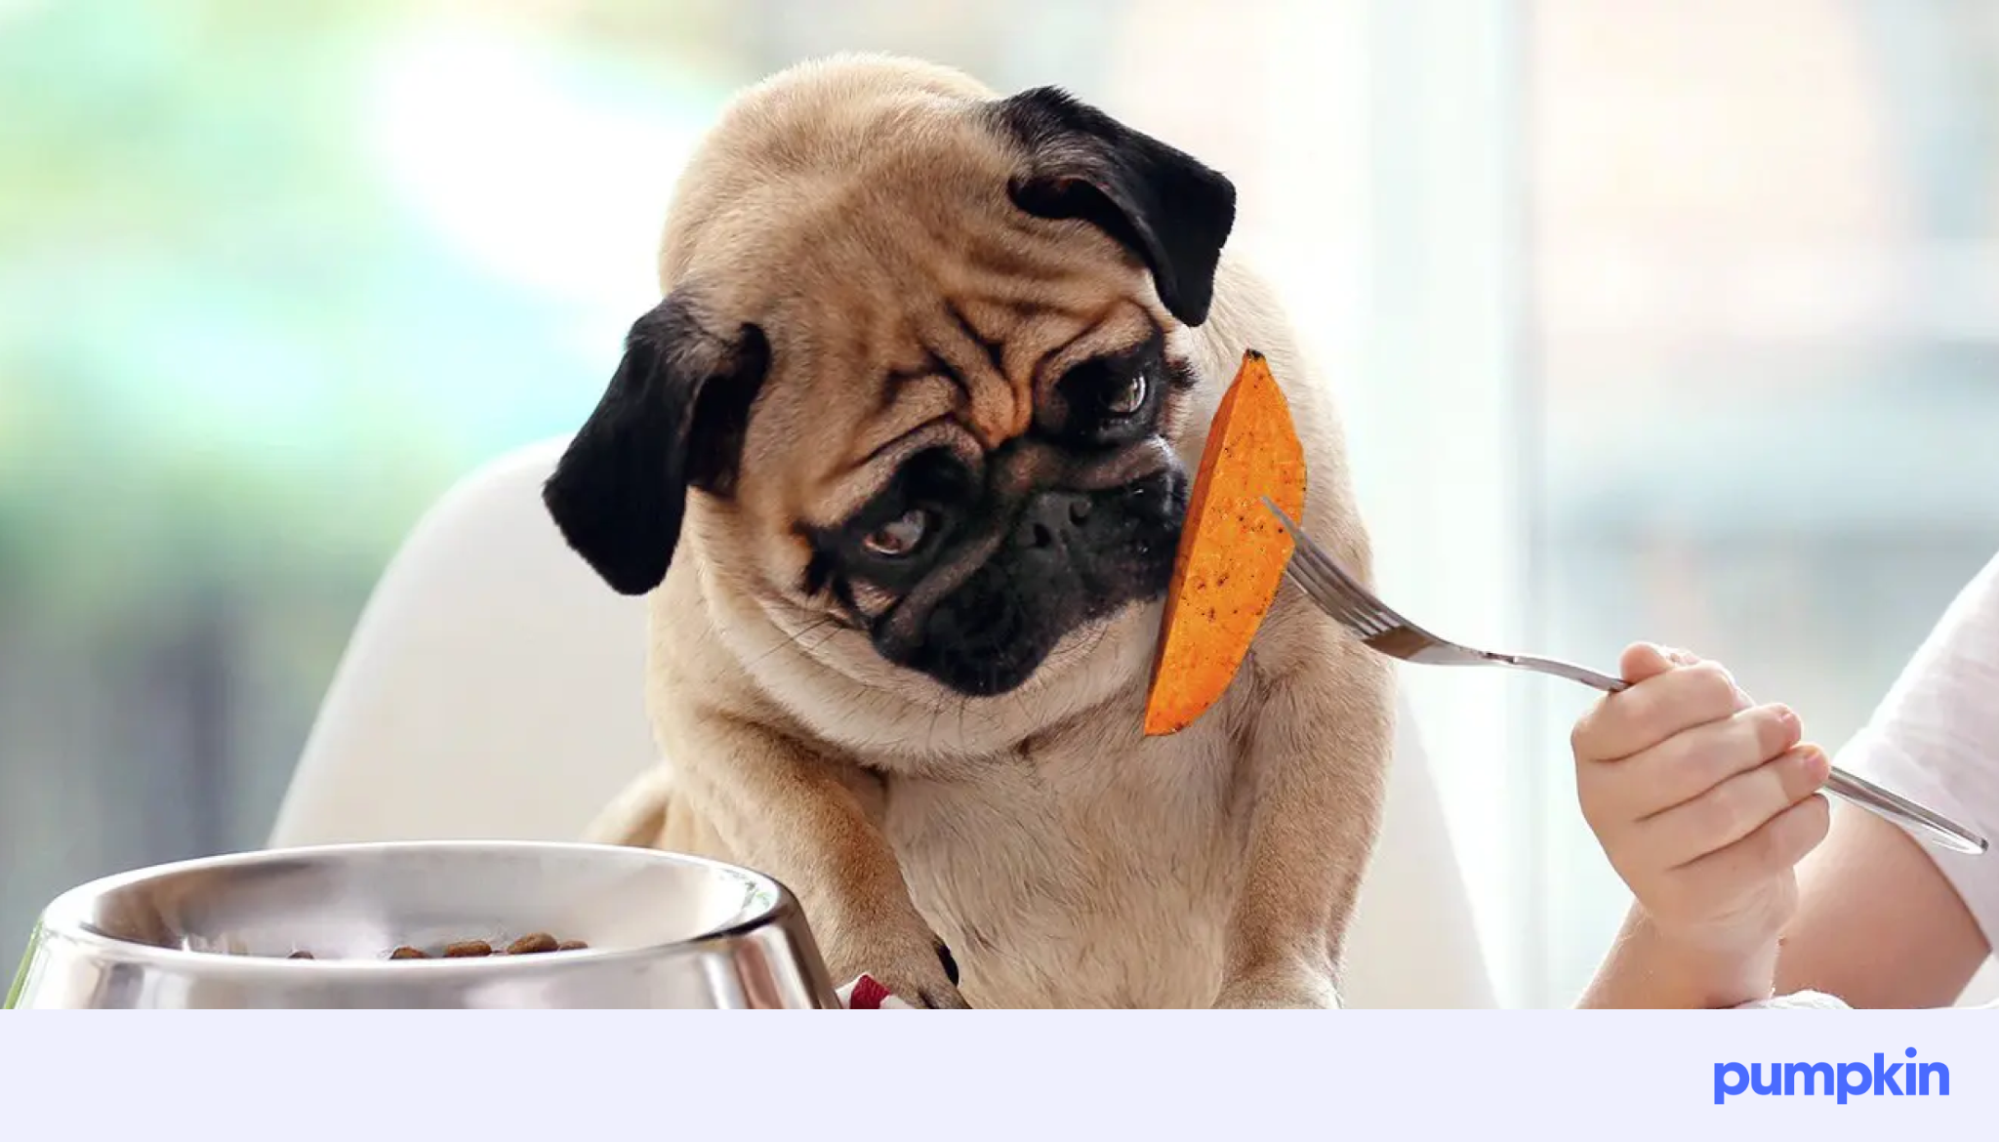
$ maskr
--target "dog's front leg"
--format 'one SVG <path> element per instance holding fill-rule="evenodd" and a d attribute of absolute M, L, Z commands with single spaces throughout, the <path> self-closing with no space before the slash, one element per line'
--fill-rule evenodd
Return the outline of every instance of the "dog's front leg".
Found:
<path fill-rule="evenodd" d="M 1344 935 L 1377 834 L 1393 740 L 1393 671 L 1384 659 L 1340 634 L 1316 611 L 1294 614 L 1280 673 L 1258 680 L 1266 689 L 1239 763 L 1249 817 L 1242 883 L 1226 931 L 1224 974 L 1215 1007 L 1338 1007 L 1337 973 Z"/>
<path fill-rule="evenodd" d="M 907 1002 L 929 1008 L 965 1008 L 949 953 L 914 907 L 892 849 L 861 803 L 855 786 L 876 780 L 818 756 L 800 744 L 760 726 L 724 716 L 710 715 L 697 719 L 676 770 L 734 861 L 776 878 L 799 896 L 815 938 L 836 981 L 867 973 Z"/>

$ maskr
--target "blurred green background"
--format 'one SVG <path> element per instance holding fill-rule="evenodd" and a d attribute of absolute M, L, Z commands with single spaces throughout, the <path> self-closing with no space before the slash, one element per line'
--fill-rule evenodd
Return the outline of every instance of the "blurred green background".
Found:
<path fill-rule="evenodd" d="M 428 0 L 50 0 L 0 0 L 0 934 L 4 960 L 47 898 L 76 881 L 129 866 L 260 844 L 350 628 L 377 574 L 422 509 L 456 477 L 500 451 L 573 429 L 599 393 L 625 325 L 656 298 L 651 251 L 683 148 L 738 86 L 802 56 L 848 46 L 912 49 L 1007 77 L 1062 69 L 1090 38 L 995 36 L 995 19 L 1032 17 L 1036 5 L 930 14 L 899 4 L 844 3 L 836 17 L 807 0 L 468 4 Z M 1104 5 L 1070 3 L 1041 26 L 1074 29 Z"/>

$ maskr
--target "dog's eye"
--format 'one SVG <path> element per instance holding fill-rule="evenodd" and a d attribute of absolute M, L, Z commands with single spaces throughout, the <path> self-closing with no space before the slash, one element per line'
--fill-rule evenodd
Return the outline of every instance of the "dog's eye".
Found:
<path fill-rule="evenodd" d="M 864 537 L 861 545 L 872 554 L 886 558 L 902 557 L 916 550 L 927 535 L 930 525 L 930 514 L 921 509 L 912 509 L 901 516 Z"/>
<path fill-rule="evenodd" d="M 1144 405 L 1149 392 L 1149 375 L 1142 370 L 1135 373 L 1107 393 L 1104 406 L 1108 413 L 1116 417 L 1129 416 L 1139 411 Z"/>

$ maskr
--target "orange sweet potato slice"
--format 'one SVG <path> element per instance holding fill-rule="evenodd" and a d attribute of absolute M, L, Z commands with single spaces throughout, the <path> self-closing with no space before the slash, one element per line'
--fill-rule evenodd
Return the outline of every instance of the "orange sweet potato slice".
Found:
<path fill-rule="evenodd" d="M 1286 400 L 1261 353 L 1250 350 L 1216 412 L 1195 479 L 1166 602 L 1144 719 L 1146 735 L 1168 735 L 1187 728 L 1218 700 L 1235 677 L 1278 590 L 1294 545 L 1261 498 L 1268 496 L 1294 520 L 1302 517 L 1306 483 L 1304 458 Z"/>

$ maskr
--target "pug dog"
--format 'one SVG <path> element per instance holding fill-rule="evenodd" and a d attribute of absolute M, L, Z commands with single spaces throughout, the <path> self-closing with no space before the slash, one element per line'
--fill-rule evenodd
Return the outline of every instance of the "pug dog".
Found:
<path fill-rule="evenodd" d="M 1221 173 L 1053 87 L 1002 97 L 958 71 L 905 59 L 855 55 L 797 65 L 741 93 L 702 142 L 675 189 L 658 258 L 663 299 L 632 326 L 613 377 L 545 484 L 544 504 L 569 545 L 617 592 L 648 596 L 647 711 L 665 762 L 626 790 L 589 830 L 594 840 L 710 856 L 767 872 L 796 893 L 835 978 L 868 975 L 919 1007 L 1336 1007 L 1342 937 L 1375 841 L 1393 732 L 1392 671 L 1286 585 L 1223 699 L 1178 735 L 1145 737 L 1141 717 L 1190 486 L 1218 401 L 1249 348 L 1268 357 L 1304 441 L 1310 483 L 1302 524 L 1357 576 L 1369 575 L 1369 541 L 1353 500 L 1338 418 L 1267 287 L 1225 254 L 1237 194 Z"/>

